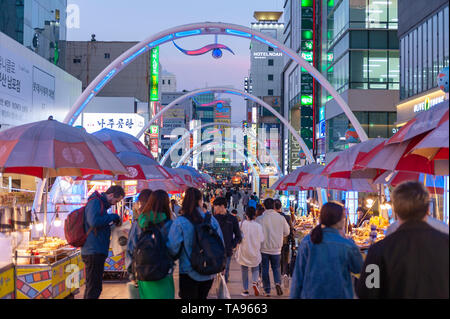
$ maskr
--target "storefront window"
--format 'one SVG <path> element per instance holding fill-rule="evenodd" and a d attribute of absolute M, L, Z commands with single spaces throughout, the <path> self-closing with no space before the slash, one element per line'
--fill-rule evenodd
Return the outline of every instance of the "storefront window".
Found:
<path fill-rule="evenodd" d="M 389 51 L 389 55 L 388 76 L 389 82 L 399 82 L 400 71 L 399 68 L 399 52 L 397 51 Z"/>
<path fill-rule="evenodd" d="M 413 73 L 412 77 L 413 85 L 412 91 L 413 89 L 413 95 L 415 95 L 418 93 L 417 90 L 417 29 L 412 32 L 413 40 L 413 49 L 411 53 L 413 57 Z"/>

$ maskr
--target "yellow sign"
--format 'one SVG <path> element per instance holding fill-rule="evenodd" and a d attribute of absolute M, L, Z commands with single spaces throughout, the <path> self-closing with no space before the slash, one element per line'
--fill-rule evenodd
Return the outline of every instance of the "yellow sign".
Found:
<path fill-rule="evenodd" d="M 14 283 L 14 268 L 15 267 L 11 266 L 12 267 L 0 273 L 0 299 L 13 299 L 15 286 Z"/>

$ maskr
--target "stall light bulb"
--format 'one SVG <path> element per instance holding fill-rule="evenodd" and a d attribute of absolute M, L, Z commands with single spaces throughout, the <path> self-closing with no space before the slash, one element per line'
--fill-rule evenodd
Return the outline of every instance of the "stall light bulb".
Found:
<path fill-rule="evenodd" d="M 38 231 L 42 231 L 44 227 L 43 223 L 37 223 L 36 226 L 36 230 Z"/>
<path fill-rule="evenodd" d="M 368 207 L 371 207 L 374 202 L 374 200 L 372 199 L 367 199 L 367 201 L 366 202 Z"/>
<path fill-rule="evenodd" d="M 61 227 L 62 223 L 62 221 L 58 218 L 59 219 L 55 219 L 54 223 L 53 223 L 55 227 Z"/>
<path fill-rule="evenodd" d="M 390 209 L 393 207 L 388 203 L 386 203 L 385 206 L 385 208 L 389 210 Z"/>

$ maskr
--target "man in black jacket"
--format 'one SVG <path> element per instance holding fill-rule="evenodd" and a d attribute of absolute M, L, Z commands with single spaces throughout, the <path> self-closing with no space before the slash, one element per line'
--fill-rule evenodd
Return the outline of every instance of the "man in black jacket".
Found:
<path fill-rule="evenodd" d="M 218 222 L 220 226 L 222 231 L 225 244 L 225 248 L 227 256 L 227 260 L 225 272 L 225 278 L 226 282 L 228 282 L 231 259 L 233 252 L 237 245 L 241 242 L 242 238 L 237 218 L 232 215 L 226 210 L 227 202 L 225 198 L 221 197 L 217 197 L 213 202 L 214 210 L 214 216 Z"/>
<path fill-rule="evenodd" d="M 358 284 L 357 291 L 359 298 L 367 298 L 378 299 L 385 298 L 432 299 L 449 298 L 449 236 L 429 226 L 426 221 L 430 199 L 429 194 L 423 185 L 417 182 L 405 182 L 396 187 L 392 194 L 393 209 L 398 218 L 400 225 L 397 231 L 372 246 L 369 250 Z"/>

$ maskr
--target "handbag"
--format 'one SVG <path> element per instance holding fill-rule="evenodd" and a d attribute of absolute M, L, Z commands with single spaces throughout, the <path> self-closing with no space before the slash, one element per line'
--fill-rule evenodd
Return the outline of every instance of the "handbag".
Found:
<path fill-rule="evenodd" d="M 120 255 L 120 254 L 125 252 L 127 248 L 128 238 L 129 232 L 131 228 L 131 224 L 129 221 L 120 226 L 114 226 L 111 231 L 111 237 L 110 246 L 112 250 L 114 256 Z"/>
<path fill-rule="evenodd" d="M 231 299 L 231 298 L 224 276 L 220 273 L 218 273 L 216 277 L 217 285 L 217 289 L 216 291 L 217 295 L 217 299 Z"/>
<path fill-rule="evenodd" d="M 129 299 L 140 299 L 139 290 L 138 286 L 136 285 L 132 282 L 128 282 L 127 285 L 128 292 L 129 296 Z"/>

